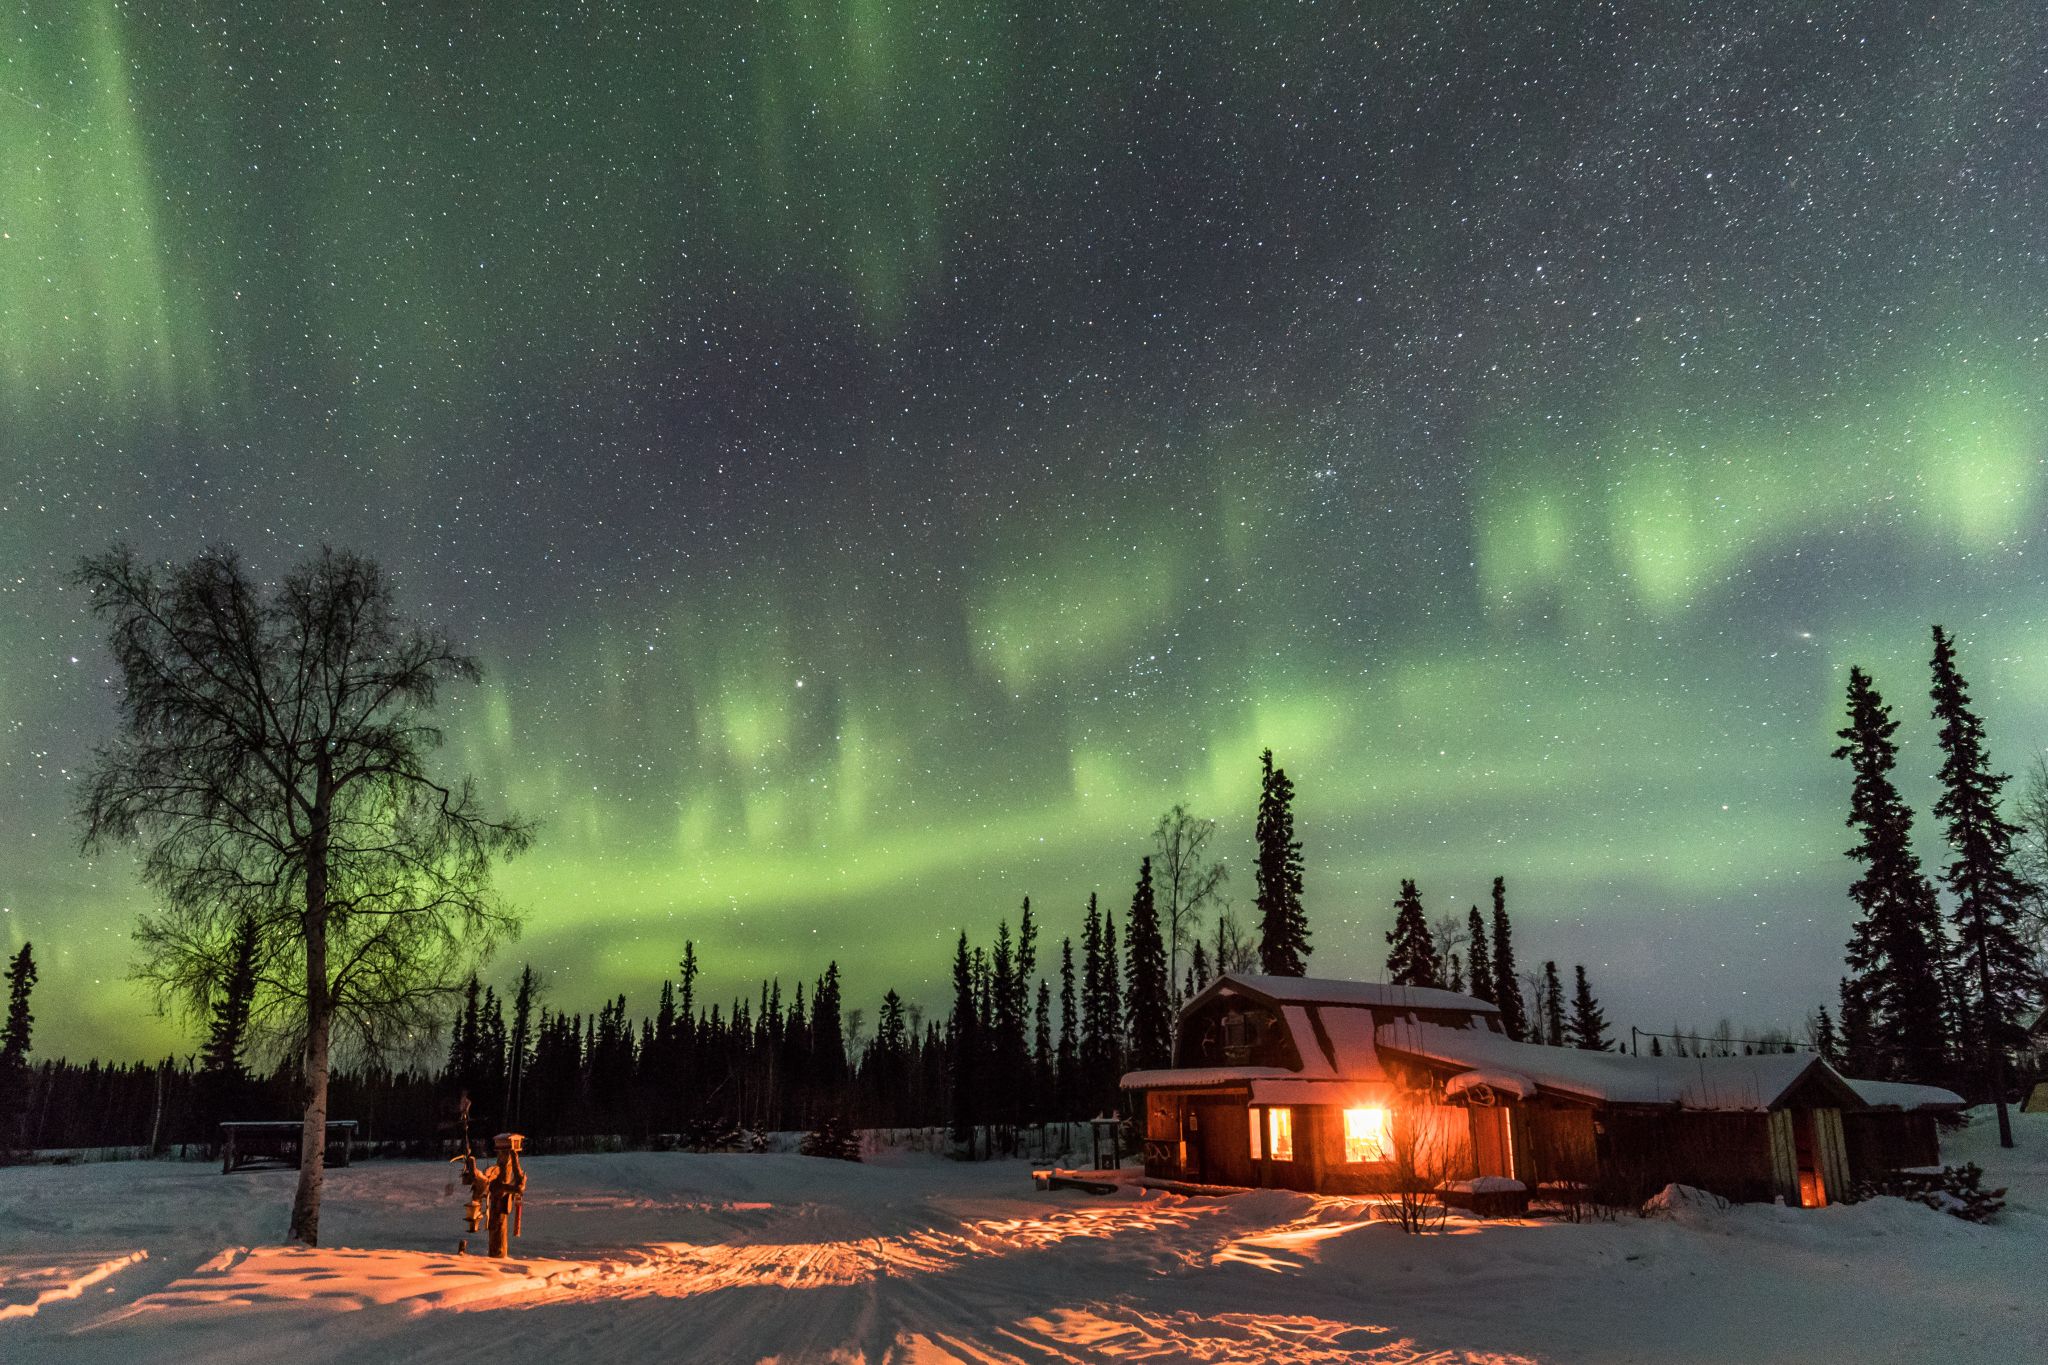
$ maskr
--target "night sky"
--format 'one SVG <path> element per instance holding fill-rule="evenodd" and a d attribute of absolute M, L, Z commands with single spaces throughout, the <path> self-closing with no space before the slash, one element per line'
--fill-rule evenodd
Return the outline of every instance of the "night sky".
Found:
<path fill-rule="evenodd" d="M 621 990 L 640 1011 L 694 937 L 713 999 L 840 963 L 856 1008 L 893 986 L 937 1009 L 956 933 L 983 938 L 1029 894 L 1056 945 L 1096 889 L 1121 917 L 1153 820 L 1175 800 L 1216 818 L 1242 916 L 1261 746 L 1294 776 L 1317 974 L 1377 976 L 1400 877 L 1416 877 L 1432 915 L 1463 911 L 1505 873 L 1524 963 L 1583 961 L 1620 1023 L 1790 1025 L 1832 992 L 1850 920 L 1846 766 L 1829 758 L 1849 664 L 1863 663 L 1904 721 L 1902 776 L 1931 863 L 1928 623 L 1956 630 L 1998 762 L 2018 770 L 2048 742 L 2048 127 L 2048 9 L 2040 5 L 1025 4 L 833 0 L 687 5 L 69 3 L 0 12 L 0 945 L 37 944 L 39 1053 L 192 1048 L 124 978 L 141 890 L 127 858 L 82 860 L 68 816 L 79 766 L 114 726 L 105 649 L 63 574 L 117 537 L 167 559 L 224 539 L 272 574 L 324 540 L 374 554 L 398 576 L 404 608 L 455 627 L 485 660 L 488 681 L 448 706 L 449 762 L 546 830 L 501 879 L 530 922 L 495 972 L 551 968 L 551 1004 L 582 1010 Z"/>

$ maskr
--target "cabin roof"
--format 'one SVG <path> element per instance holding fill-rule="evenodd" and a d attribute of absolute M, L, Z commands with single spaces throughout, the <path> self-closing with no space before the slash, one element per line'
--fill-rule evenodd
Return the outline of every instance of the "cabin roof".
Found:
<path fill-rule="evenodd" d="M 1395 1009 L 1447 1010 L 1479 1015 L 1498 1014 L 1498 1006 L 1471 996 L 1440 989 L 1327 979 L 1227 973 L 1214 980 L 1183 1007 L 1184 1013 L 1220 994 L 1240 994 L 1274 1005 L 1333 1005 Z"/>
<path fill-rule="evenodd" d="M 1709 1111 L 1758 1111 L 1773 1108 L 1808 1081 L 1833 1091 L 1852 1104 L 1872 1102 L 1813 1054 L 1776 1054 L 1715 1058 L 1644 1057 L 1614 1052 L 1598 1052 L 1520 1042 L 1489 1032 L 1416 1024 L 1384 1028 L 1379 1041 L 1380 1048 L 1461 1070 L 1478 1069 L 1506 1078 L 1520 1077 L 1541 1089 L 1600 1103 L 1667 1106 Z"/>
<path fill-rule="evenodd" d="M 1844 1078 L 1852 1089 L 1869 1105 L 1880 1108 L 1896 1108 L 1903 1111 L 1932 1111 L 1962 1109 L 1966 1103 L 1961 1096 L 1944 1088 L 1897 1082 L 1872 1081 Z"/>

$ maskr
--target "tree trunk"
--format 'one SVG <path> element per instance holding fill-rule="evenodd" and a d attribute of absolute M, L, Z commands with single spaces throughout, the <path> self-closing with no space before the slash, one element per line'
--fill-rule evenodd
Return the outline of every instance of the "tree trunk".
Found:
<path fill-rule="evenodd" d="M 323 756 L 318 775 L 308 852 L 303 930 L 305 942 L 307 1021 L 303 1085 L 304 1106 L 299 1171 L 288 1236 L 309 1246 L 318 1245 L 318 1224 L 324 1178 L 332 1009 L 328 988 L 327 948 L 329 823 L 331 810 L 331 776 Z"/>

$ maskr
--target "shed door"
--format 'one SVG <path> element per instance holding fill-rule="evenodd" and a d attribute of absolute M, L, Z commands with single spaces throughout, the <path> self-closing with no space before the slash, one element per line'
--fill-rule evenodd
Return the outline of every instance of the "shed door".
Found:
<path fill-rule="evenodd" d="M 1191 1145 L 1200 1152 L 1199 1179 L 1208 1184 L 1251 1187 L 1255 1184 L 1249 1152 L 1250 1133 L 1246 1105 L 1240 1100 L 1193 1100 L 1190 1107 L 1197 1132 L 1191 1135 Z"/>
<path fill-rule="evenodd" d="M 1479 1177 L 1492 1176 L 1513 1179 L 1515 1175 L 1508 1111 L 1502 1107 L 1473 1107 L 1469 1110 L 1476 1172 Z"/>

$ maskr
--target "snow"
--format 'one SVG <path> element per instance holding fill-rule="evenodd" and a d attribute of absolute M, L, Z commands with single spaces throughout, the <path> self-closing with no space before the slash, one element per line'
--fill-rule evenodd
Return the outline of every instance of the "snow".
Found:
<path fill-rule="evenodd" d="M 1453 1076 L 1443 1086 L 1446 1097 L 1455 1097 L 1481 1087 L 1521 1100 L 1532 1099 L 1537 1093 L 1537 1087 L 1527 1077 L 1514 1072 L 1484 1066 Z"/>
<path fill-rule="evenodd" d="M 1965 1103 L 1960 1096 L 1944 1088 L 1906 1083 L 1858 1080 L 1845 1078 L 1850 1086 L 1867 1104 L 1882 1108 L 1895 1108 L 1908 1111 L 1920 1109 L 1961 1109 Z"/>
<path fill-rule="evenodd" d="M 1473 1178 L 1448 1182 L 1439 1187 L 1446 1191 L 1473 1194 L 1501 1194 L 1526 1192 L 1527 1187 L 1523 1182 L 1505 1177 L 1493 1176 L 1479 1176 Z"/>
<path fill-rule="evenodd" d="M 2009 1200 L 2000 1220 L 1979 1227 L 1898 1199 L 1810 1211 L 1669 1197 L 1661 1216 L 1585 1222 L 1451 1218 L 1440 1236 L 1407 1237 L 1359 1200 L 1269 1190 L 1203 1198 L 1124 1185 L 1111 1195 L 1033 1191 L 1030 1162 L 963 1164 L 903 1153 L 860 1165 L 783 1155 L 617 1154 L 531 1158 L 525 1235 L 503 1263 L 454 1255 L 461 1205 L 441 1164 L 367 1161 L 330 1173 L 322 1249 L 279 1248 L 294 1176 L 281 1170 L 222 1176 L 208 1163 L 138 1162 L 0 1169 L 0 1305 L 29 1307 L 0 1321 L 0 1360 L 44 1363 L 493 1361 L 1008 1361 L 1589 1362 L 2048 1360 L 2038 1287 L 2048 1275 L 2048 1115 L 2015 1115 L 2020 1149 L 2001 1152 L 1988 1114 L 1944 1144 L 1945 1162 L 1977 1161 Z"/>
<path fill-rule="evenodd" d="M 1316 1011 L 1326 1036 L 1330 1041 L 1337 1058 L 1336 1073 L 1348 1079 L 1377 1081 L 1386 1079 L 1378 1057 L 1375 1026 L 1371 1011 L 1363 1008 L 1323 1007 Z"/>
<path fill-rule="evenodd" d="M 1212 1088 L 1228 1086 L 1243 1086 L 1254 1080 L 1294 1080 L 1298 1073 L 1285 1068 L 1265 1066 L 1218 1066 L 1134 1071 L 1124 1074 L 1120 1083 L 1124 1090 L 1138 1090 L 1160 1088 Z"/>
<path fill-rule="evenodd" d="M 1484 1070 L 1548 1089 L 1611 1103 L 1676 1105 L 1697 1110 L 1754 1111 L 1766 1109 L 1816 1067 L 1834 1076 L 1823 1061 L 1812 1054 L 1777 1054 L 1712 1058 L 1645 1057 L 1524 1043 L 1482 1030 L 1415 1024 L 1382 1029 L 1380 1049 Z"/>

